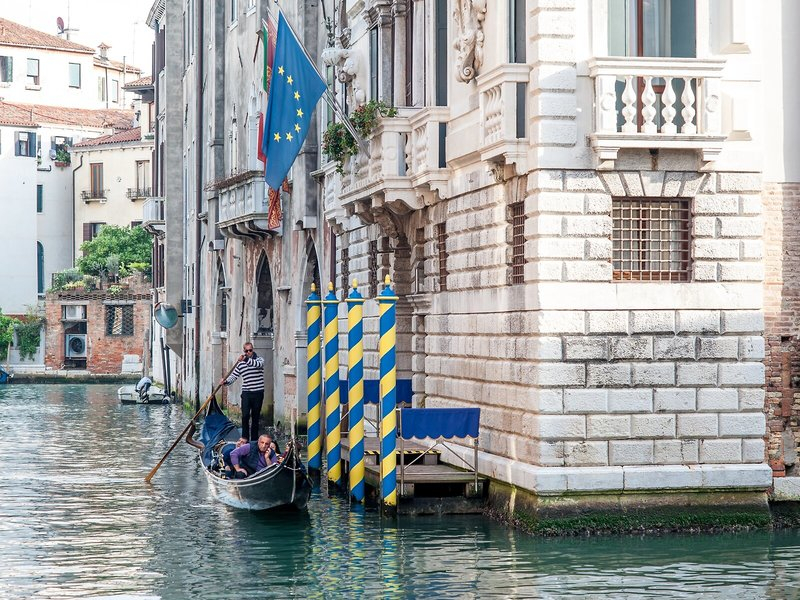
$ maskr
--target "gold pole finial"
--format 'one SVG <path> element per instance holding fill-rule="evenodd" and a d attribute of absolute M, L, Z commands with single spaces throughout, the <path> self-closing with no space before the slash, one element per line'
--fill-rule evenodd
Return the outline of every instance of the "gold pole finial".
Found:
<path fill-rule="evenodd" d="M 352 286 L 355 290 L 358 286 L 358 282 L 356 278 L 353 278 L 352 282 Z"/>

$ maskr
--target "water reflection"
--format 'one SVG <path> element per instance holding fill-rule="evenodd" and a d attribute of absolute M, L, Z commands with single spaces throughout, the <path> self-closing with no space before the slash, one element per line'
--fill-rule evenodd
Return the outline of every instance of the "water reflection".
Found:
<path fill-rule="evenodd" d="M 499 598 L 777 598 L 800 597 L 800 577 L 795 566 L 800 558 L 800 536 L 796 531 L 731 534 L 727 535 L 542 539 L 517 533 L 481 517 L 404 518 L 396 522 L 344 501 L 314 494 L 308 512 L 254 514 L 227 508 L 211 498 L 189 448 L 180 444 L 149 486 L 142 479 L 186 424 L 186 416 L 175 406 L 120 406 L 112 386 L 4 386 L 0 388 L 0 465 L 0 598 L 119 598 L 200 599 L 309 597 L 314 598 L 411 598 L 422 597 Z"/>

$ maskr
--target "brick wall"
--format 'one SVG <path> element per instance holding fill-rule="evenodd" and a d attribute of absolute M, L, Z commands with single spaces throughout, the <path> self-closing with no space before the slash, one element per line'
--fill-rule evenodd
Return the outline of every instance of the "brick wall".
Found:
<path fill-rule="evenodd" d="M 800 206 L 800 184 L 767 184 L 762 195 L 765 215 L 765 277 L 764 296 L 766 352 L 766 397 L 769 432 L 767 454 L 775 475 L 798 474 L 797 445 L 800 438 L 800 406 L 796 406 L 800 399 L 795 380 L 800 372 L 800 341 L 798 337 L 800 310 L 800 222 L 797 217 Z"/>

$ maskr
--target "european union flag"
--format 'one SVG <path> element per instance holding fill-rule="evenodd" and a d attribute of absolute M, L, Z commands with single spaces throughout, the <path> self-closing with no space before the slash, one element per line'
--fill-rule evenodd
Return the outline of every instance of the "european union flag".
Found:
<path fill-rule="evenodd" d="M 265 178 L 269 188 L 278 189 L 299 152 L 308 132 L 315 106 L 327 87 L 305 54 L 294 34 L 281 13 L 279 17 L 277 39 L 261 149 L 267 160 Z"/>

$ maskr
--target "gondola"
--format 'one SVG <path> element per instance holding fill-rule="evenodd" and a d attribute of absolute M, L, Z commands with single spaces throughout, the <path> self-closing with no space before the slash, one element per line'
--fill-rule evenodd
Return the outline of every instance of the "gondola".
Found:
<path fill-rule="evenodd" d="M 302 510 L 306 508 L 311 492 L 311 483 L 305 467 L 299 457 L 299 446 L 293 438 L 287 444 L 286 452 L 282 462 L 273 465 L 244 479 L 230 479 L 223 477 L 218 469 L 218 449 L 227 442 L 235 442 L 240 436 L 239 430 L 224 414 L 214 398 L 210 403 L 206 414 L 200 438 L 204 448 L 198 452 L 199 460 L 213 496 L 218 500 L 232 507 L 260 511 L 282 507 L 291 507 Z"/>
<path fill-rule="evenodd" d="M 134 385 L 125 385 L 118 388 L 117 393 L 119 401 L 123 404 L 170 404 L 170 398 L 163 389 L 157 386 L 151 386 L 143 393 L 138 392 Z"/>

